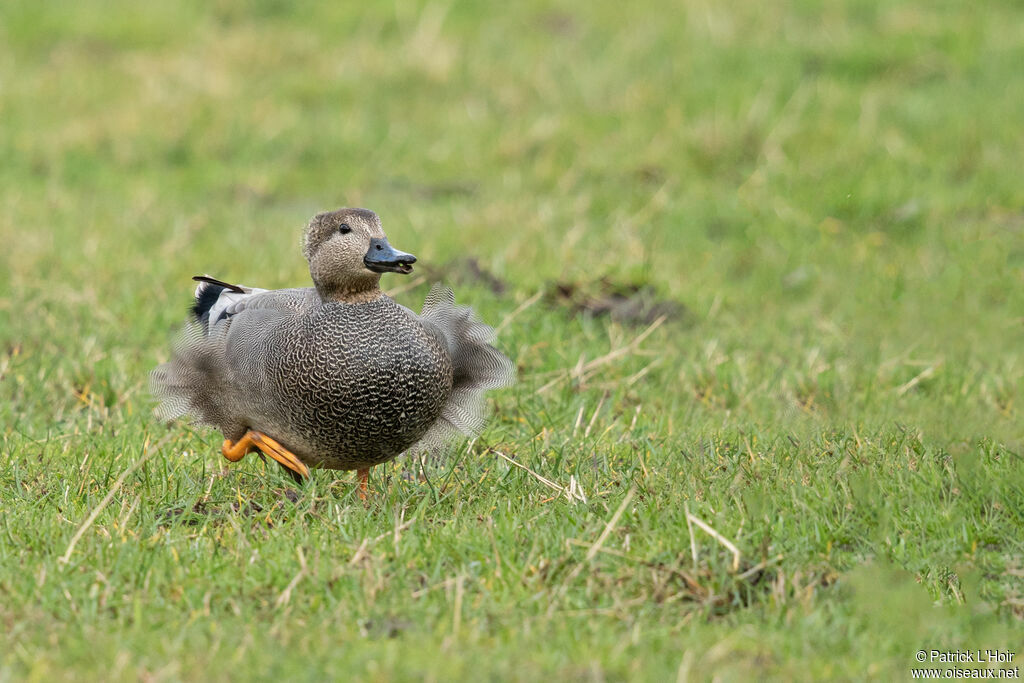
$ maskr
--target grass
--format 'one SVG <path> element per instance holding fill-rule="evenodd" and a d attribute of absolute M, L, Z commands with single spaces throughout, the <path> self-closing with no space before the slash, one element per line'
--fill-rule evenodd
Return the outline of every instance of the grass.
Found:
<path fill-rule="evenodd" d="M 1024 267 L 1022 12 L 1017 3 L 886 2 L 634 3 L 395 3 L 356 10 L 343 3 L 45 3 L 10 0 L 0 10 L 0 474 L 0 680 L 346 679 L 804 679 L 908 678 L 918 649 L 1005 648 L 1019 652 L 1024 602 L 1024 432 L 1022 426 Z M 375 208 L 396 247 L 417 253 L 420 272 L 457 283 L 457 296 L 502 330 L 499 344 L 519 363 L 520 384 L 492 395 L 496 417 L 486 434 L 419 478 L 415 463 L 401 461 L 373 470 L 373 503 L 360 505 L 349 473 L 320 472 L 302 489 L 255 458 L 226 467 L 216 432 L 155 422 L 145 376 L 167 354 L 197 271 L 272 288 L 306 283 L 298 232 L 311 214 L 343 204 Z M 556 294 L 558 285 L 601 303 L 610 286 L 677 305 L 660 325 L 588 314 Z M 417 307 L 429 283 L 389 277 L 401 303 Z M 562 497 L 539 478 L 582 489 L 586 503 Z M 690 522 L 689 513 L 735 546 L 740 556 Z"/>

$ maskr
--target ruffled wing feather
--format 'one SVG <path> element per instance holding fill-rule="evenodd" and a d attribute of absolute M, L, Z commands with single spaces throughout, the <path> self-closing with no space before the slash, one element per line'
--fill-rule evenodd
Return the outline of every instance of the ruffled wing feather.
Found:
<path fill-rule="evenodd" d="M 438 419 L 423 438 L 410 451 L 436 450 L 462 434 L 473 438 L 481 432 L 487 421 L 486 391 L 515 384 L 516 368 L 512 361 L 492 344 L 495 334 L 493 329 L 480 321 L 469 306 L 456 306 L 452 289 L 436 283 L 427 295 L 419 318 L 423 325 L 445 345 L 452 360 L 453 370 L 453 390 Z"/>

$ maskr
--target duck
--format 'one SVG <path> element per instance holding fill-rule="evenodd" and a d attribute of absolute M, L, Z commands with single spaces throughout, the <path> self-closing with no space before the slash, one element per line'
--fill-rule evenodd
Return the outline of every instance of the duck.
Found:
<path fill-rule="evenodd" d="M 480 321 L 470 307 L 456 305 L 452 289 L 435 283 L 418 314 L 396 302 L 379 287 L 383 274 L 410 275 L 417 258 L 390 246 L 378 214 L 363 208 L 344 208 L 315 215 L 304 229 L 303 250 L 314 286 L 271 290 L 232 284 L 207 275 L 198 276 L 190 316 L 169 360 L 151 372 L 150 385 L 159 402 L 155 412 L 165 423 L 184 418 L 220 430 L 224 437 L 221 452 L 232 463 L 258 451 L 281 463 L 299 482 L 310 476 L 310 468 L 358 471 L 360 498 L 366 499 L 369 469 L 407 452 L 435 451 L 461 436 L 476 437 L 486 424 L 485 392 L 514 384 L 516 371 L 512 360 L 493 345 L 495 330 Z"/>

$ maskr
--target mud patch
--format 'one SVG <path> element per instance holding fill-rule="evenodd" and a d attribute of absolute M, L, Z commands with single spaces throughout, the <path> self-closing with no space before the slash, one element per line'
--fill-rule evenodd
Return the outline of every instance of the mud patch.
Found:
<path fill-rule="evenodd" d="M 197 502 L 191 508 L 177 507 L 166 510 L 160 517 L 161 525 L 166 525 L 197 526 L 203 522 L 206 517 L 210 515 L 210 510 L 206 504 L 202 502 Z"/>
<path fill-rule="evenodd" d="M 253 501 L 249 501 L 244 504 L 236 501 L 231 504 L 231 509 L 235 512 L 239 512 L 246 516 L 256 516 L 264 510 L 263 506 Z"/>
<path fill-rule="evenodd" d="M 647 284 L 629 283 L 619 283 L 606 277 L 590 282 L 555 282 L 549 291 L 548 298 L 551 303 L 567 308 L 574 314 L 581 314 L 596 317 L 609 317 L 615 322 L 628 325 L 648 325 L 663 317 L 668 321 L 687 321 L 692 317 L 687 308 L 680 302 L 660 297 L 653 287 Z"/>
<path fill-rule="evenodd" d="M 440 281 L 459 286 L 485 287 L 496 295 L 503 295 L 508 289 L 508 283 L 495 275 L 485 267 L 474 257 L 468 257 L 452 260 L 439 267 L 423 266 L 422 270 L 428 281 Z"/>
<path fill-rule="evenodd" d="M 386 618 L 375 620 L 366 620 L 360 623 L 361 634 L 367 638 L 380 639 L 384 638 L 389 639 L 393 639 L 399 636 L 404 632 L 413 628 L 414 624 L 407 620 L 399 618 L 385 617 Z"/>

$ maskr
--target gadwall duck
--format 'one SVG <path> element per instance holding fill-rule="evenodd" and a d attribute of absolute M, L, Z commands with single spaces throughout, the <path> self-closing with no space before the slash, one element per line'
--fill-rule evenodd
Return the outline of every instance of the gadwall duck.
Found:
<path fill-rule="evenodd" d="M 418 315 L 395 302 L 378 287 L 382 273 L 411 273 L 415 257 L 392 248 L 374 211 L 347 208 L 314 216 L 304 232 L 304 252 L 315 287 L 277 290 L 252 289 L 199 275 L 191 320 L 170 361 L 152 371 L 153 390 L 161 400 L 157 415 L 168 421 L 188 415 L 199 423 L 218 427 L 225 437 L 221 451 L 228 460 L 237 461 L 252 451 L 261 451 L 303 478 L 311 467 L 359 470 L 360 496 L 365 497 L 368 469 L 411 449 L 436 447 L 459 434 L 476 435 L 484 424 L 484 391 L 513 384 L 516 372 L 512 361 L 490 344 L 494 330 L 478 321 L 470 308 L 455 305 L 452 291 L 435 284 Z"/>

